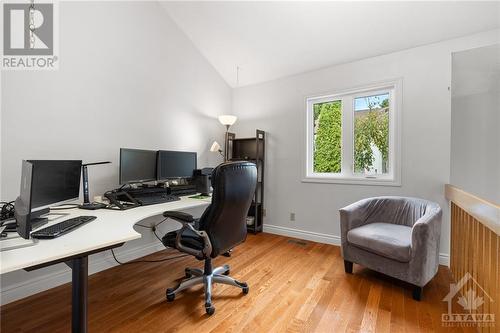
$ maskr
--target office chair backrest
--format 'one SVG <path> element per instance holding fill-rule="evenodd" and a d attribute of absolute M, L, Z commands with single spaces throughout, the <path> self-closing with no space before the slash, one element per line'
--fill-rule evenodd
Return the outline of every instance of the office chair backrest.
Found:
<path fill-rule="evenodd" d="M 227 162 L 220 165 L 213 170 L 212 177 L 212 183 L 213 191 L 211 204 L 205 211 L 200 219 L 200 230 L 206 230 L 212 244 L 212 250 L 211 257 L 214 258 L 218 255 L 227 251 L 245 240 L 247 234 L 246 219 L 255 191 L 257 180 L 257 170 L 255 164 L 248 162 Z"/>

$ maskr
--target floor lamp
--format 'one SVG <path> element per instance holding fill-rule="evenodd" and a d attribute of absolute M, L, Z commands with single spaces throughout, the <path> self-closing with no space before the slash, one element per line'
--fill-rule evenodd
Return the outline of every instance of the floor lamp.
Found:
<path fill-rule="evenodd" d="M 228 148 L 229 150 L 228 143 L 228 138 L 229 128 L 236 122 L 237 118 L 236 116 L 232 115 L 220 115 L 218 118 L 219 122 L 226 127 L 224 150 L 225 154 L 223 155 L 224 157 L 224 161 L 227 161 L 229 155 L 228 154 Z M 219 146 L 219 151 L 220 149 L 220 144 Z"/>

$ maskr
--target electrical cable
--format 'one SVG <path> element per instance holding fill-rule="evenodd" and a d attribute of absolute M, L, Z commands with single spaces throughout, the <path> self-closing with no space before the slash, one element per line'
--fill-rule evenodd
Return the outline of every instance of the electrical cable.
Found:
<path fill-rule="evenodd" d="M 123 265 L 129 264 L 144 263 L 156 263 L 172 260 L 189 256 L 191 256 L 187 254 L 184 254 L 172 257 L 156 260 L 135 260 L 127 262 L 122 262 L 118 260 L 114 252 L 114 249 L 111 249 L 111 252 L 114 259 L 118 264 Z"/>
<path fill-rule="evenodd" d="M 164 218 L 163 220 L 158 223 L 154 225 L 154 228 L 158 227 L 160 225 L 165 222 L 168 218 L 168 217 Z"/>
<path fill-rule="evenodd" d="M 157 235 L 156 230 L 156 229 L 151 230 L 153 231 L 153 233 L 159 241 L 163 243 L 162 239 Z"/>
<path fill-rule="evenodd" d="M 127 185 L 129 188 L 133 188 L 132 187 L 130 184 L 126 183 L 124 184 L 117 189 L 112 191 L 108 191 L 111 192 L 116 192 L 114 191 L 118 192 L 125 188 Z"/>
<path fill-rule="evenodd" d="M 122 262 L 118 260 L 115 254 L 113 249 L 110 249 L 114 259 L 118 264 L 122 265 L 126 264 L 143 263 L 155 263 L 162 262 L 175 259 L 185 257 L 190 255 L 187 254 L 183 254 L 178 256 L 172 257 L 156 260 L 136 260 L 128 262 Z M 134 224 L 137 226 L 152 230 L 153 233 L 158 240 L 163 244 L 162 240 L 156 232 L 157 227 L 166 221 L 169 218 L 164 218 L 163 220 L 156 224 L 152 226 L 148 226 L 140 224 Z M 169 248 L 168 246 L 167 249 Z"/>
<path fill-rule="evenodd" d="M 145 228 L 152 230 L 153 233 L 157 239 L 161 242 L 162 242 L 162 240 L 156 232 L 156 228 L 161 222 L 156 225 L 151 227 L 152 226 L 147 226 L 139 224 L 136 224 L 137 226 Z"/>
<path fill-rule="evenodd" d="M 15 208 L 14 205 L 14 201 L 9 201 L 11 202 L 0 202 L 1 207 L 0 210 L 0 220 L 4 220 L 9 219 L 14 217 L 14 212 Z"/>
<path fill-rule="evenodd" d="M 134 225 L 141 227 L 149 229 L 155 229 L 160 225 L 165 222 L 168 218 L 164 218 L 163 220 L 152 226 L 148 226 L 137 223 Z"/>
<path fill-rule="evenodd" d="M 140 224 L 136 223 L 135 226 L 144 227 L 142 228 L 152 229 L 153 227 Z"/>

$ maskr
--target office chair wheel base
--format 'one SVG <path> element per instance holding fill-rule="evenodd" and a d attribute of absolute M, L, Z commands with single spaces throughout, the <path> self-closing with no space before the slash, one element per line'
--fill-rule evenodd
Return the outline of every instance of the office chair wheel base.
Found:
<path fill-rule="evenodd" d="M 175 299 L 175 293 L 170 293 L 172 292 L 171 289 L 167 289 L 166 296 L 167 301 L 170 302 L 174 301 Z"/>
<path fill-rule="evenodd" d="M 210 316 L 214 314 L 215 312 L 215 307 L 213 306 L 208 306 L 210 307 L 206 307 L 206 313 Z"/>

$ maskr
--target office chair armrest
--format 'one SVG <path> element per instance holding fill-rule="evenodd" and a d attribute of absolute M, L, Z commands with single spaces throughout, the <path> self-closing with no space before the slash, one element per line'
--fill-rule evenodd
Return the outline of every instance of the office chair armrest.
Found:
<path fill-rule="evenodd" d="M 184 225 L 177 234 L 176 241 L 176 248 L 181 251 L 198 257 L 210 257 L 212 250 L 212 246 L 208 234 L 204 231 L 196 230 L 191 223 L 183 221 L 179 221 Z M 199 251 L 189 247 L 184 246 L 181 242 L 182 238 L 182 234 L 185 229 L 189 229 L 195 233 L 202 238 L 204 245 L 203 250 Z"/>
<path fill-rule="evenodd" d="M 195 220 L 191 214 L 190 216 L 190 214 L 178 211 L 167 211 L 163 213 L 163 216 L 166 218 L 170 218 L 182 223 L 184 222 L 191 223 L 195 221 Z"/>

